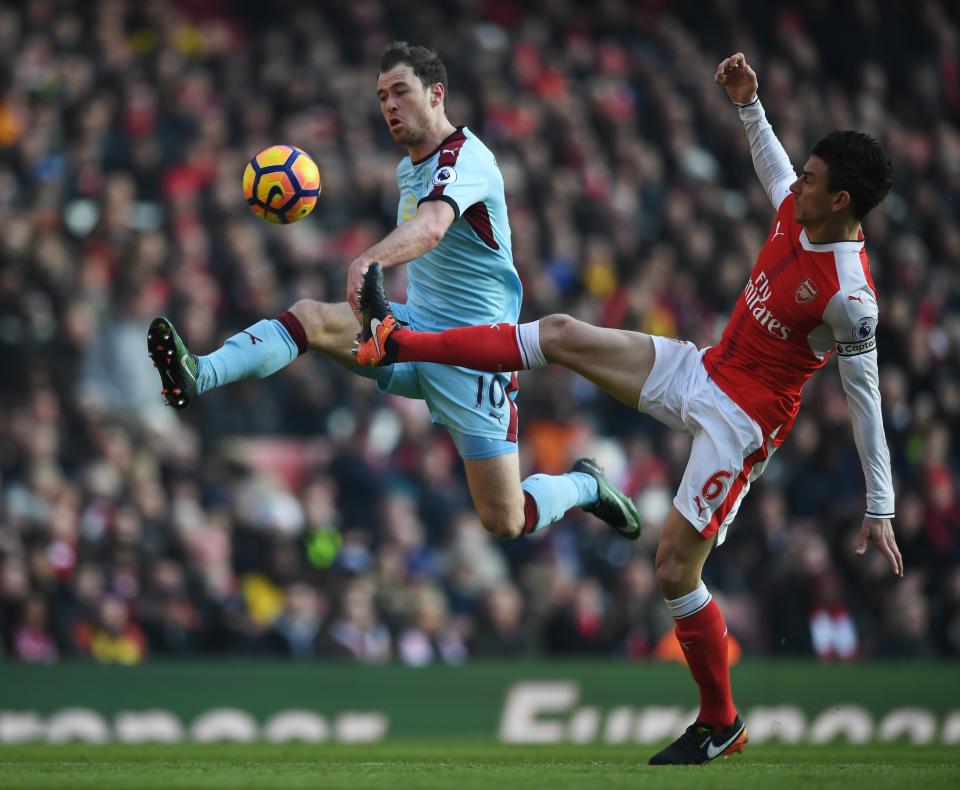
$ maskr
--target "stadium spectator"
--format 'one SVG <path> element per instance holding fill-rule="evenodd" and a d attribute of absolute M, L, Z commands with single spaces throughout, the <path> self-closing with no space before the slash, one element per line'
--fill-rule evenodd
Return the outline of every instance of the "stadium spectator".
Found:
<path fill-rule="evenodd" d="M 341 609 L 341 615 L 331 623 L 330 636 L 336 654 L 364 664 L 381 664 L 389 660 L 393 653 L 390 631 L 380 620 L 374 606 L 374 600 L 370 584 L 361 577 L 348 584 L 339 597 Z"/>
<path fill-rule="evenodd" d="M 46 604 L 42 598 L 34 597 L 26 601 L 23 612 L 22 622 L 13 632 L 14 655 L 20 660 L 26 663 L 53 663 L 59 658 L 59 652 L 51 630 L 48 626 L 48 614 Z"/>
<path fill-rule="evenodd" d="M 83 624 L 79 627 L 76 636 L 76 646 L 82 654 L 89 655 L 100 663 L 138 664 L 145 658 L 147 650 L 146 639 L 140 627 L 132 621 L 126 604 L 118 597 L 107 595 L 100 601 L 96 622 Z"/>
<path fill-rule="evenodd" d="M 570 592 L 569 601 L 561 600 L 553 617 L 545 624 L 544 635 L 545 649 L 548 655 L 596 656 L 610 652 L 613 640 L 610 631 L 609 615 L 602 587 L 596 578 L 589 577 L 578 581 Z"/>
<path fill-rule="evenodd" d="M 461 632 L 462 624 L 450 617 L 447 599 L 436 586 L 420 584 L 413 592 L 408 622 L 400 628 L 397 638 L 397 652 L 399 660 L 405 665 L 418 667 L 438 663 L 453 665 L 465 663 L 469 655 Z"/>
<path fill-rule="evenodd" d="M 311 586 L 303 583 L 294 583 L 285 590 L 285 608 L 272 625 L 273 638 L 279 647 L 278 653 L 299 660 L 315 659 L 323 655 L 322 636 L 326 602 Z"/>
<path fill-rule="evenodd" d="M 486 596 L 478 625 L 469 642 L 471 654 L 479 658 L 522 658 L 534 655 L 536 648 L 536 635 L 525 621 L 523 596 L 515 586 L 508 582 L 503 582 L 491 589 Z"/>

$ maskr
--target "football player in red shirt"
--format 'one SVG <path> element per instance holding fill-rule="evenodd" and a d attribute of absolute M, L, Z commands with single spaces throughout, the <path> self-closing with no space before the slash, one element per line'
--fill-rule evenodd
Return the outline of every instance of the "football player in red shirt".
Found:
<path fill-rule="evenodd" d="M 676 622 L 676 633 L 702 697 L 698 718 L 679 739 L 650 759 L 652 764 L 699 764 L 743 749 L 747 732 L 731 698 L 724 616 L 701 580 L 702 567 L 713 546 L 722 542 L 745 494 L 789 432 L 799 407 L 802 384 L 836 352 L 866 483 L 866 506 L 857 551 L 862 554 L 870 541 L 880 549 L 897 577 L 904 571 L 893 531 L 894 501 L 889 455 L 882 426 L 875 336 L 879 311 L 861 229 L 861 219 L 885 197 L 892 184 L 890 163 L 879 142 L 862 133 L 836 130 L 818 143 L 797 176 L 765 116 L 757 94 L 758 79 L 741 52 L 720 62 L 714 78 L 737 107 L 749 141 L 756 173 L 778 214 L 718 345 L 700 351 L 690 343 L 628 331 L 593 326 L 564 315 L 553 315 L 531 323 L 457 328 L 433 335 L 398 326 L 384 300 L 380 267 L 373 263 L 361 288 L 362 331 L 356 354 L 360 364 L 381 365 L 404 360 L 462 365 L 481 370 L 510 371 L 560 364 L 582 375 L 619 400 L 693 436 L 691 456 L 662 532 L 656 557 L 656 579 Z"/>

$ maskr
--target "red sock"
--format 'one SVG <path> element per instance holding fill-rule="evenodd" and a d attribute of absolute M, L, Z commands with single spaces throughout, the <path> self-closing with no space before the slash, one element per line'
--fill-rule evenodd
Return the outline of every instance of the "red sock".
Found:
<path fill-rule="evenodd" d="M 690 670 L 700 690 L 701 706 L 698 720 L 719 728 L 725 727 L 732 723 L 737 714 L 732 697 L 728 658 L 727 629 L 723 615 L 715 600 L 711 600 L 706 606 L 694 614 L 676 621 L 676 634 L 683 650 Z"/>
<path fill-rule="evenodd" d="M 524 526 L 521 534 L 531 534 L 536 527 L 539 517 L 539 508 L 537 503 L 531 493 L 524 491 Z"/>
<path fill-rule="evenodd" d="M 438 333 L 418 332 L 407 329 L 397 329 L 390 336 L 388 343 L 394 342 L 398 351 L 396 362 L 412 361 L 433 362 L 493 372 L 525 370 L 516 334 L 516 325 L 506 323 L 449 329 Z"/>

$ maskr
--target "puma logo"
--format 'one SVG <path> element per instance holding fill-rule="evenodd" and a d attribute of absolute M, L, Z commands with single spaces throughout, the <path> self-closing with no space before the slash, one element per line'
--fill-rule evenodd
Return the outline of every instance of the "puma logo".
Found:
<path fill-rule="evenodd" d="M 707 508 L 702 504 L 699 496 L 695 496 L 695 502 L 698 508 L 698 517 L 702 515 Z"/>
<path fill-rule="evenodd" d="M 857 295 L 848 295 L 848 297 L 847 297 L 849 301 L 857 301 L 861 303 L 863 303 L 862 297 Z"/>
<path fill-rule="evenodd" d="M 251 338 L 251 344 L 255 346 L 257 342 L 263 342 L 261 339 L 254 335 L 250 332 L 246 330 L 242 331 Z"/>

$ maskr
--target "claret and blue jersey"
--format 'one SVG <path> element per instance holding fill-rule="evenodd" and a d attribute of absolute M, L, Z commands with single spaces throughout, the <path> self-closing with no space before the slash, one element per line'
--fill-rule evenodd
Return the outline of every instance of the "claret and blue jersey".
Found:
<path fill-rule="evenodd" d="M 400 196 L 397 225 L 413 218 L 422 202 L 441 199 L 452 207 L 456 218 L 435 248 L 407 264 L 408 291 L 406 304 L 390 303 L 396 317 L 418 331 L 440 331 L 454 327 L 518 321 L 523 290 L 513 262 L 503 180 L 492 152 L 464 126 L 452 133 L 428 156 L 414 163 L 406 156 L 397 168 Z M 385 368 L 356 368 L 357 374 L 376 379 L 382 391 L 426 401 L 433 422 L 447 426 L 463 458 L 475 460 L 516 452 L 518 413 L 515 402 L 518 385 L 516 373 L 485 373 L 461 367 L 421 362 L 400 362 Z"/>
<path fill-rule="evenodd" d="M 523 291 L 512 258 L 510 231 L 502 177 L 493 154 L 467 127 L 460 127 L 425 158 L 414 162 L 407 156 L 398 164 L 397 175 L 400 196 L 397 225 L 414 217 L 420 202 L 442 199 L 454 209 L 455 219 L 438 245 L 407 265 L 408 285 L 407 307 L 415 329 L 423 331 L 437 331 L 452 327 L 504 322 L 517 323 Z"/>

